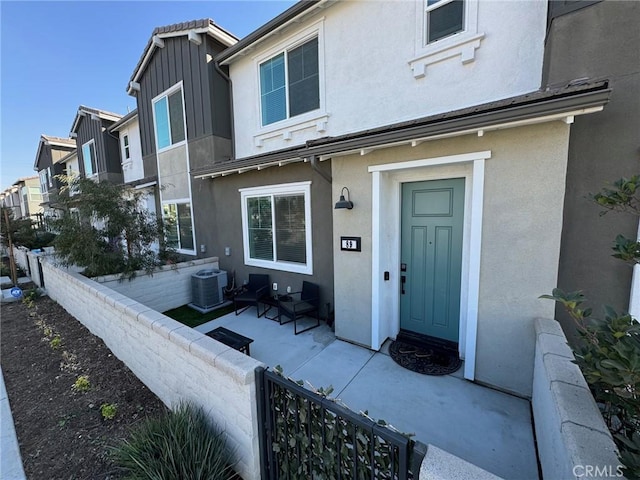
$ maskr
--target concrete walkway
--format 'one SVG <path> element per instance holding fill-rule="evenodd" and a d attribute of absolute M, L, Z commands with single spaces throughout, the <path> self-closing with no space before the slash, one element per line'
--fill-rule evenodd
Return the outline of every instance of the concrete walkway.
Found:
<path fill-rule="evenodd" d="M 8 398 L 1 370 L 0 371 L 0 478 L 4 480 L 22 480 L 26 479 L 23 467 L 11 412 Z"/>
<path fill-rule="evenodd" d="M 538 479 L 537 457 L 531 422 L 530 403 L 526 400 L 474 384 L 462 378 L 462 369 L 450 376 L 434 376 L 422 375 L 402 368 L 391 359 L 385 348 L 379 353 L 337 339 L 326 324 L 295 337 L 292 324 L 281 325 L 265 318 L 256 318 L 255 309 L 251 308 L 239 316 L 230 314 L 195 328 L 205 333 L 219 326 L 223 326 L 255 340 L 251 345 L 251 356 L 272 367 L 280 365 L 289 378 L 310 382 L 315 388 L 333 386 L 332 397 L 338 398 L 355 411 L 367 411 L 372 418 L 385 420 L 404 433 L 415 433 L 415 439 L 442 449 L 500 477 L 511 479 Z"/>

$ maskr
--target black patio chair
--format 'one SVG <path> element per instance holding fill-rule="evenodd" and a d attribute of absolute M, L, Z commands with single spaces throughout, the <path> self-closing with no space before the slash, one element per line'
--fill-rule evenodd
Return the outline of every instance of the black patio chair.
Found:
<path fill-rule="evenodd" d="M 262 299 L 269 294 L 269 275 L 265 274 L 249 274 L 249 282 L 244 286 L 243 290 L 236 294 L 233 298 L 235 314 L 238 315 L 243 312 L 248 308 L 252 306 L 256 306 L 258 318 L 266 313 L 266 308 L 261 314 L 259 307 Z M 238 311 L 241 306 L 245 306 L 242 310 Z"/>
<path fill-rule="evenodd" d="M 294 321 L 294 335 L 302 333 L 318 326 L 320 322 L 319 317 L 319 307 L 320 303 L 319 286 L 311 282 L 303 281 L 302 290 L 298 292 L 293 292 L 279 298 L 278 307 L 278 319 L 281 325 L 289 322 Z M 310 316 L 315 313 L 315 323 L 301 330 L 297 328 L 298 319 L 306 316 Z M 283 316 L 291 320 L 283 322 L 282 319 Z M 293 298 L 299 295 L 299 299 Z"/>

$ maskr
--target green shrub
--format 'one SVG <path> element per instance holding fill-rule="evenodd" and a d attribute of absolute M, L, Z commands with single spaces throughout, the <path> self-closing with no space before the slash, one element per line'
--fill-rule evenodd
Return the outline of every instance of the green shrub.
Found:
<path fill-rule="evenodd" d="M 106 420 L 111 420 L 116 417 L 117 409 L 117 404 L 109 403 L 105 403 L 100 406 L 100 410 L 102 417 Z"/>
<path fill-rule="evenodd" d="M 90 390 L 91 386 L 88 376 L 84 375 L 79 375 L 76 380 L 72 386 L 72 390 L 75 392 L 79 392 L 82 393 L 86 392 Z"/>
<path fill-rule="evenodd" d="M 112 450 L 114 461 L 131 478 L 163 480 L 178 479 L 200 480 L 211 479 L 225 480 L 233 478 L 234 473 L 230 465 L 231 456 L 223 433 L 209 424 L 203 410 L 188 403 L 179 404 L 176 411 L 158 419 L 149 419 L 131 433 L 130 437 Z"/>

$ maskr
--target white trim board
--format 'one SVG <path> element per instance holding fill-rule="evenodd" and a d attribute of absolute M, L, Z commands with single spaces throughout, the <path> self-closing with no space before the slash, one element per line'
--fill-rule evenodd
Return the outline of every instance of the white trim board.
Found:
<path fill-rule="evenodd" d="M 459 343 L 461 357 L 465 360 L 464 377 L 470 380 L 475 379 L 475 369 L 479 291 L 485 160 L 491 158 L 491 150 L 372 166 L 367 169 L 372 175 L 372 328 L 371 347 L 378 350 L 387 338 L 396 336 L 400 329 L 400 316 L 399 279 L 401 222 L 400 218 L 400 192 L 402 183 L 409 182 L 450 178 L 465 178 L 465 202 L 463 240 L 463 260 L 461 282 L 460 336 Z M 390 280 L 384 281 L 384 271 L 391 272 Z"/>

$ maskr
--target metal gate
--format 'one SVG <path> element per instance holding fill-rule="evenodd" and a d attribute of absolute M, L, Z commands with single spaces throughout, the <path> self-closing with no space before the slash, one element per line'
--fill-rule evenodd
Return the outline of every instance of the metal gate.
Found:
<path fill-rule="evenodd" d="M 413 478 L 410 469 L 414 441 L 407 437 L 350 410 L 332 400 L 310 391 L 276 373 L 259 368 L 256 372 L 257 381 L 261 460 L 261 476 L 262 480 L 333 479 L 358 480 L 375 479 L 403 480 Z"/>

